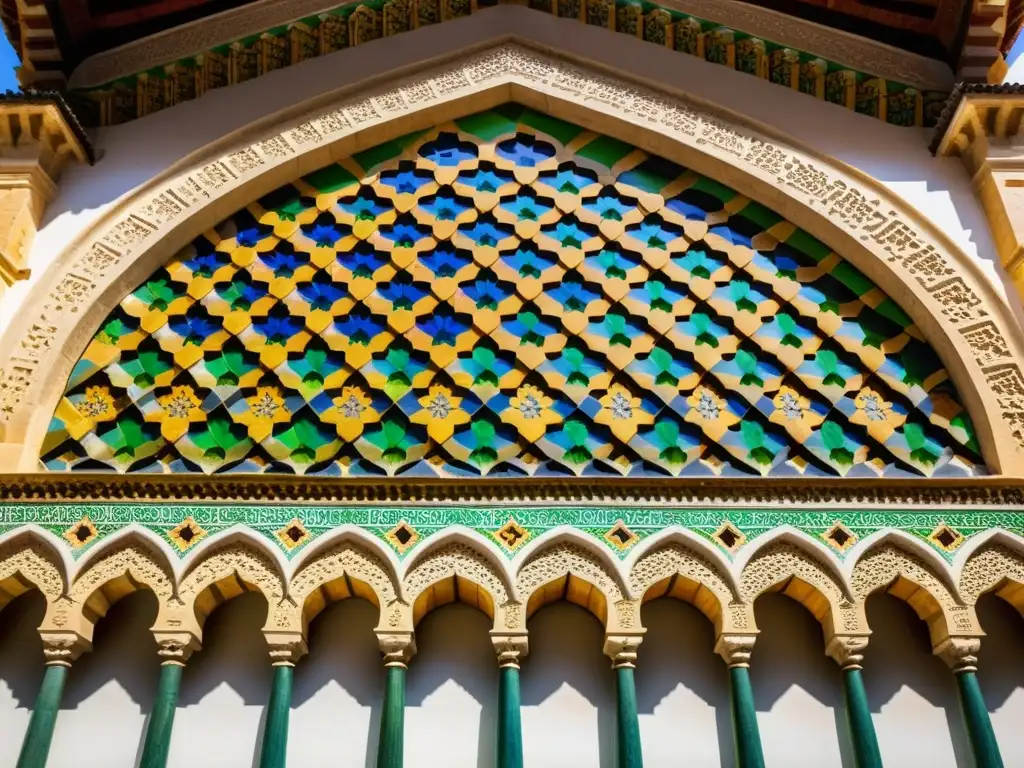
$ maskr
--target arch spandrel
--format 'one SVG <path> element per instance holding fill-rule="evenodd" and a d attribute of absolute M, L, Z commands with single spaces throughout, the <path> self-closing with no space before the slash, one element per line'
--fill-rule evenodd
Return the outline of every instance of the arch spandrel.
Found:
<path fill-rule="evenodd" d="M 359 597 L 375 605 L 379 611 L 379 626 L 394 628 L 403 623 L 408 608 L 399 597 L 398 590 L 387 566 L 378 555 L 353 540 L 348 540 L 331 545 L 307 561 L 290 580 L 288 593 L 295 610 L 288 614 L 288 629 L 299 629 L 305 633 L 311 620 L 331 602 L 350 597 Z"/>
<path fill-rule="evenodd" d="M 16 597 L 33 588 L 37 589 L 46 597 L 48 618 L 58 604 L 66 604 L 68 580 L 63 561 L 53 548 L 51 544 L 33 531 L 26 531 L 0 543 L 0 609 Z M 61 608 L 62 615 L 66 607 Z"/>
<path fill-rule="evenodd" d="M 258 591 L 267 599 L 268 611 L 264 632 L 293 631 L 292 621 L 295 614 L 295 605 L 286 595 L 285 582 L 274 558 L 266 552 L 261 544 L 241 538 L 211 546 L 199 554 L 181 579 L 177 594 L 166 614 L 167 624 L 153 628 L 178 632 L 188 631 L 200 639 L 203 626 L 210 613 L 226 601 L 249 591 Z"/>
<path fill-rule="evenodd" d="M 85 638 L 90 639 L 95 624 L 119 600 L 140 589 L 147 589 L 153 593 L 158 601 L 160 614 L 167 614 L 174 596 L 175 579 L 172 567 L 162 552 L 141 536 L 133 535 L 124 538 L 88 563 L 76 576 L 71 586 L 70 597 L 75 609 L 75 621 L 81 619 Z M 162 616 L 158 616 L 157 623 L 161 624 Z"/>
<path fill-rule="evenodd" d="M 822 561 L 823 556 L 812 550 L 812 546 L 780 536 L 780 540 L 765 542 L 744 564 L 741 575 L 741 592 L 744 602 L 751 606 L 761 594 L 768 592 L 781 592 L 803 604 L 822 625 L 827 640 L 834 635 L 864 634 L 867 629 L 862 606 L 855 604 L 837 571 Z"/>
<path fill-rule="evenodd" d="M 769 474 L 811 464 L 823 474 L 971 474 L 984 471 L 964 404 L 922 331 L 871 279 L 794 223 L 672 158 L 714 165 L 725 182 L 745 181 L 743 164 L 713 157 L 729 126 L 708 120 L 718 133 L 674 149 L 662 138 L 654 144 L 667 160 L 613 138 L 634 133 L 613 110 L 602 118 L 577 103 L 578 124 L 512 104 L 474 114 L 448 103 L 445 116 L 461 116 L 319 169 L 251 202 L 252 189 L 283 171 L 254 148 L 233 152 L 222 163 L 242 185 L 225 182 L 220 209 L 249 189 L 243 210 L 212 226 L 146 279 L 108 315 L 74 370 L 42 445 L 44 462 L 54 470 L 102 463 L 121 472 L 160 467 L 180 471 L 280 471 L 401 472 L 416 464 L 475 474 L 581 474 L 594 468 L 626 474 L 678 475 L 725 462 L 743 472 Z M 459 65 L 467 89 L 474 78 L 497 99 L 495 77 L 526 77 L 544 57 L 510 47 Z M 291 150 L 313 139 L 340 131 L 334 154 L 364 146 L 348 110 L 290 128 L 283 140 Z M 704 119 L 696 112 L 663 100 L 651 103 L 675 118 Z M 377 138 L 390 135 L 377 107 Z M 537 89 L 513 96 L 537 102 Z M 426 118 L 413 111 L 403 128 Z M 144 257 L 129 265 L 136 276 Z"/>
<path fill-rule="evenodd" d="M 900 545 L 884 540 L 862 554 L 854 565 L 851 577 L 851 588 L 858 605 L 863 606 L 872 593 L 881 589 L 907 602 L 928 625 L 933 646 L 937 647 L 949 636 L 968 636 L 981 634 L 973 606 L 965 603 L 933 568 L 917 555 Z"/>
<path fill-rule="evenodd" d="M 975 605 L 982 595 L 991 591 L 1008 602 L 1024 615 L 1024 557 L 1019 546 L 1012 546 L 998 540 L 990 540 L 976 549 L 967 559 L 961 571 L 958 586 L 961 597 L 969 605 Z"/>
<path fill-rule="evenodd" d="M 420 555 L 409 566 L 403 578 L 404 591 L 412 606 L 412 620 L 415 625 L 430 611 L 447 603 L 458 601 L 467 603 L 483 611 L 494 623 L 495 629 L 519 629 L 521 624 L 522 611 L 502 571 L 494 561 L 493 553 L 484 551 L 484 545 L 462 536 L 428 546 L 429 550 Z"/>
<path fill-rule="evenodd" d="M 727 577 L 719 568 L 695 549 L 679 541 L 669 541 L 654 547 L 638 559 L 630 570 L 629 579 L 631 591 L 643 602 L 665 596 L 676 597 L 692 604 L 714 623 L 717 635 L 755 630 L 752 611 L 731 588 Z"/>

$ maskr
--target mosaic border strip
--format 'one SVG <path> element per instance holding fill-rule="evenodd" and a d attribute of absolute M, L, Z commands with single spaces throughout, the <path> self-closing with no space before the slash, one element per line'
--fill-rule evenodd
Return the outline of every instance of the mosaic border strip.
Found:
<path fill-rule="evenodd" d="M 424 26 L 452 20 L 498 5 L 505 0 L 372 0 L 367 3 L 350 3 L 273 26 L 228 42 L 213 44 L 209 35 L 202 35 L 204 50 L 145 68 L 132 74 L 113 75 L 117 58 L 105 70 L 100 66 L 91 78 L 112 78 L 100 85 L 74 88 L 96 110 L 87 121 L 104 126 L 120 124 L 196 98 L 211 90 L 244 82 L 303 61 Z M 618 32 L 740 71 L 896 125 L 926 127 L 936 124 L 951 88 L 926 85 L 899 66 L 895 69 L 902 79 L 852 67 L 670 7 L 620 0 L 528 0 L 528 8 Z M 889 57 L 873 54 L 866 59 L 879 70 L 893 70 Z M 843 39 L 835 42 L 840 52 L 849 48 L 854 41 Z M 824 46 L 823 32 L 808 38 Z M 80 73 L 72 81 L 86 79 Z"/>
<path fill-rule="evenodd" d="M 76 559 L 104 539 L 134 522 L 163 537 L 178 553 L 185 554 L 202 538 L 241 525 L 260 533 L 290 558 L 321 536 L 342 525 L 359 526 L 388 545 L 403 559 L 433 536 L 454 525 L 470 528 L 491 541 L 513 520 L 525 533 L 516 544 L 558 527 L 569 526 L 590 535 L 621 559 L 641 540 L 674 525 L 690 530 L 718 546 L 727 557 L 734 557 L 744 544 L 729 548 L 715 536 L 726 522 L 741 533 L 745 544 L 774 529 L 787 525 L 819 541 L 839 523 L 859 540 L 885 528 L 903 531 L 926 543 L 949 562 L 967 539 L 993 528 L 1024 535 L 1024 510 L 978 512 L 950 506 L 910 511 L 894 509 L 865 510 L 839 506 L 773 509 L 716 506 L 639 508 L 610 505 L 576 506 L 485 505 L 396 505 L 318 506 L 314 505 L 120 504 L 0 504 L 0 534 L 33 522 L 66 542 Z M 400 546 L 389 533 L 404 522 L 416 536 L 408 546 Z M 620 522 L 634 535 L 620 547 L 607 536 Z M 282 541 L 281 530 L 297 523 L 303 533 L 298 545 Z M 195 524 L 198 534 L 183 543 L 176 534 L 183 522 Z M 933 535 L 943 527 L 952 531 L 955 544 L 945 548 Z M 88 535 L 77 541 L 73 532 L 81 525 L 88 525 Z M 841 560 L 848 548 L 830 545 L 832 552 Z M 497 546 L 509 559 L 518 546 Z"/>

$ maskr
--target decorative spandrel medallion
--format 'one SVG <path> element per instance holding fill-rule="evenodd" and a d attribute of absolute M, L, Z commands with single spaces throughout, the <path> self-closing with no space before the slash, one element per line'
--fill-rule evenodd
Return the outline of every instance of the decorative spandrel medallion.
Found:
<path fill-rule="evenodd" d="M 126 297 L 102 325 L 75 368 L 51 424 L 41 462 L 51 470 L 111 470 L 119 472 L 281 472 L 329 475 L 516 476 L 838 475 L 842 476 L 965 475 L 983 472 L 970 422 L 942 364 L 908 316 L 882 290 L 822 243 L 728 187 L 622 143 L 514 104 L 381 145 L 298 180 L 250 205 L 193 242 Z"/>

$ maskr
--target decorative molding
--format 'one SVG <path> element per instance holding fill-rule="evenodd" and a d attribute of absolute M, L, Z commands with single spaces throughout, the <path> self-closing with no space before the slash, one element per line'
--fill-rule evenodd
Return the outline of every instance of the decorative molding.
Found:
<path fill-rule="evenodd" d="M 548 2 L 530 3 L 524 8 L 598 26 L 734 69 L 896 125 L 933 125 L 953 84 L 951 71 L 942 63 L 781 14 L 741 4 L 682 2 L 643 8 L 618 0 L 583 0 L 575 7 Z M 406 3 L 402 0 L 389 0 L 374 6 L 353 3 L 324 8 L 322 1 L 306 0 L 229 11 L 96 56 L 84 62 L 71 77 L 75 92 L 96 106 L 94 118 L 102 125 L 118 124 L 197 98 L 207 91 L 240 83 L 306 60 L 505 4 L 520 5 L 510 1 L 467 4 L 463 10 L 451 4 Z M 770 39 L 741 26 L 748 23 L 773 35 Z M 804 52 L 806 39 L 815 41 L 817 52 Z M 692 15 L 691 5 L 700 9 L 701 16 Z M 830 59 L 832 51 L 840 53 L 840 61 Z"/>
<path fill-rule="evenodd" d="M 329 145 L 373 133 L 380 141 L 399 117 L 405 134 L 419 119 L 435 124 L 431 109 L 480 110 L 479 94 L 509 87 L 497 99 L 515 98 L 543 109 L 568 112 L 589 128 L 632 136 L 642 148 L 660 142 L 662 156 L 685 155 L 697 172 L 728 170 L 750 194 L 826 242 L 837 241 L 841 253 L 880 285 L 896 278 L 906 287 L 903 302 L 945 362 L 976 424 L 984 456 L 993 471 L 1024 476 L 1024 385 L 1020 333 L 1008 309 L 975 265 L 892 194 L 849 170 L 781 141 L 711 114 L 704 105 L 610 77 L 600 71 L 564 62 L 518 44 L 506 44 L 436 66 L 430 75 L 419 73 L 341 97 L 333 95 L 319 102 L 322 106 L 269 129 L 267 122 L 250 128 L 248 147 L 233 137 L 230 150 L 219 156 L 212 149 L 134 192 L 54 263 L 37 292 L 0 343 L 0 454 L 24 465 L 27 453 L 38 455 L 38 442 L 72 359 L 77 357 L 73 339 L 84 337 L 78 319 L 106 312 L 120 296 L 108 289 L 129 268 L 155 268 L 157 257 L 199 224 L 196 213 L 228 212 L 280 183 L 274 173 L 287 166 L 291 175 L 322 166 Z"/>

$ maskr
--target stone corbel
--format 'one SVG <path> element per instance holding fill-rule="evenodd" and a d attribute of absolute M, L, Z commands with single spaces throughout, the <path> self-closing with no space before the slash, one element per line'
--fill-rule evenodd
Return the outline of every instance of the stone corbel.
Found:
<path fill-rule="evenodd" d="M 1024 136 L 1020 131 L 1024 112 L 1024 91 L 1014 92 L 1015 86 L 1008 86 L 1008 92 L 965 92 L 945 130 L 933 146 L 937 155 L 959 157 L 970 175 L 973 189 L 982 205 L 1002 264 L 1020 293 L 1024 297 Z"/>
<path fill-rule="evenodd" d="M 643 639 L 643 631 L 628 633 L 618 632 L 614 634 L 609 634 L 605 636 L 603 651 L 612 661 L 613 668 L 624 667 L 635 667 L 638 654 L 638 648 Z"/>
<path fill-rule="evenodd" d="M 183 666 L 193 653 L 201 648 L 200 641 L 193 633 L 185 631 L 172 631 L 154 630 L 154 634 L 158 647 L 158 654 L 162 664 L 175 663 Z"/>
<path fill-rule="evenodd" d="M 841 669 L 862 669 L 863 653 L 868 644 L 868 635 L 833 635 L 826 643 L 825 653 L 837 663 Z"/>
<path fill-rule="evenodd" d="M 272 665 L 293 665 L 307 653 L 308 649 L 305 638 L 300 632 L 287 632 L 265 631 L 264 635 L 268 645 Z"/>
<path fill-rule="evenodd" d="M 951 636 L 942 641 L 939 645 L 935 647 L 933 652 L 945 661 L 953 672 L 974 672 L 977 668 L 977 655 L 980 649 L 981 637 L 971 637 Z"/>
<path fill-rule="evenodd" d="M 719 635 L 716 641 L 715 650 L 725 661 L 729 667 L 749 667 L 749 663 L 756 637 L 756 633 L 741 634 L 732 633 Z"/>
<path fill-rule="evenodd" d="M 80 657 L 82 653 L 92 650 L 92 643 L 77 632 L 71 631 L 44 631 L 40 633 L 43 643 L 43 652 L 47 665 L 69 666 Z"/>
<path fill-rule="evenodd" d="M 91 150 L 80 127 L 68 108 L 59 99 L 29 95 L 0 98 L 0 296 L 6 287 L 30 276 L 27 262 L 33 238 L 48 205 L 55 197 L 61 172 L 69 159 L 84 163 L 92 162 Z"/>
<path fill-rule="evenodd" d="M 490 634 L 492 643 L 496 653 L 499 667 L 512 666 L 518 667 L 520 660 L 528 654 L 528 637 L 525 631 L 512 632 L 506 631 L 497 632 L 492 630 Z"/>
<path fill-rule="evenodd" d="M 417 651 L 414 632 L 410 631 L 376 631 L 379 646 L 384 659 L 385 667 L 396 663 L 405 667 Z"/>

